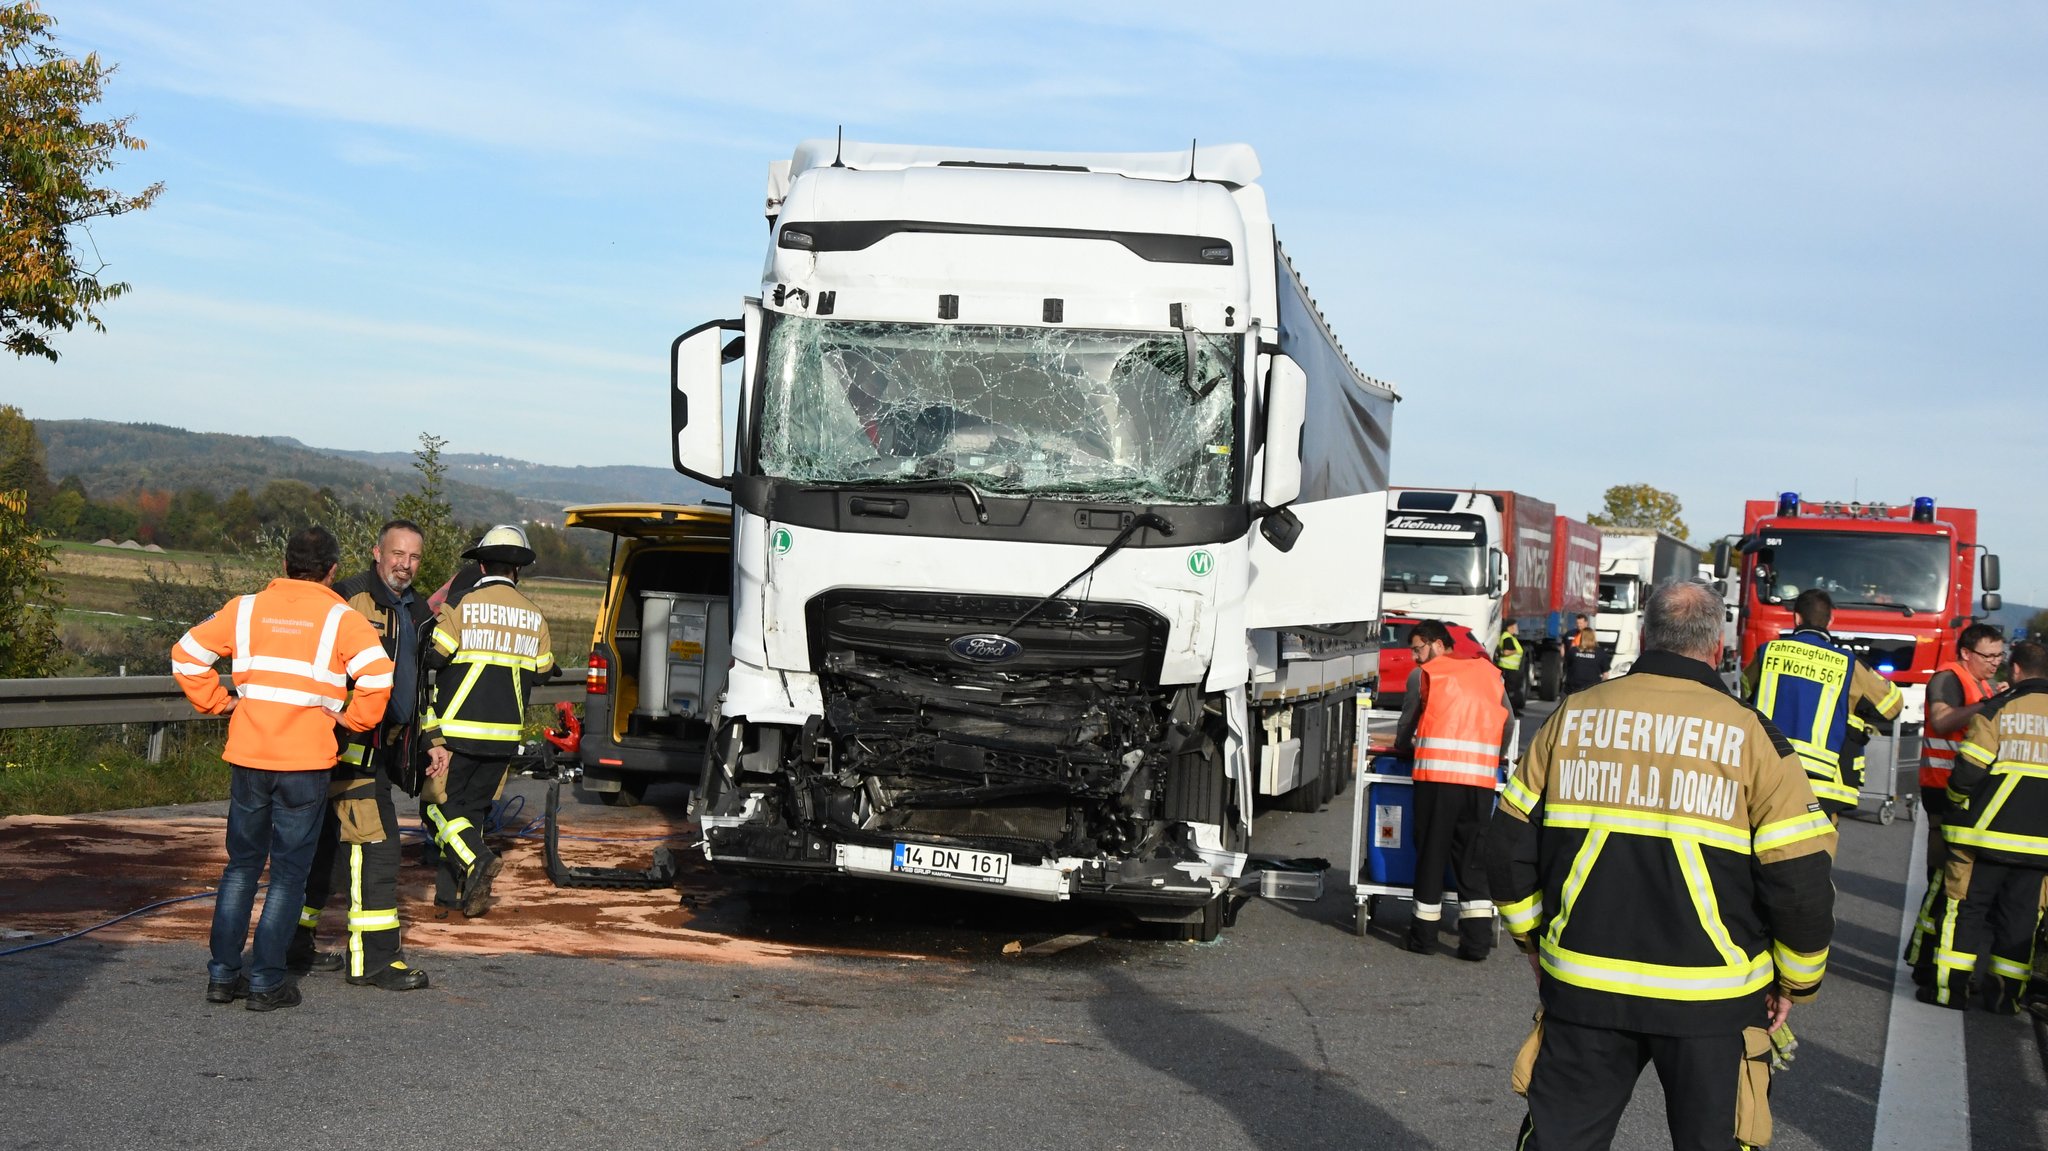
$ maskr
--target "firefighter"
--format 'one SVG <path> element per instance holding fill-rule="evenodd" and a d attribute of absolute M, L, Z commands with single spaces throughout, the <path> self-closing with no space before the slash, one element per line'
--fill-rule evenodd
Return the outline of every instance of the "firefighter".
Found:
<path fill-rule="evenodd" d="M 1827 631 L 1832 619 L 1832 599 L 1824 590 L 1810 589 L 1795 597 L 1793 609 L 1798 626 L 1790 635 L 1765 643 L 1744 672 L 1745 697 L 1786 734 L 1806 768 L 1813 792 L 1832 821 L 1858 805 L 1860 791 L 1843 776 L 1843 756 L 1850 729 L 1849 718 L 1866 703 L 1886 722 L 1896 717 L 1904 704 L 1899 689 L 1835 644 Z"/>
<path fill-rule="evenodd" d="M 287 979 L 286 960 L 323 816 L 330 770 L 336 759 L 335 724 L 352 731 L 371 731 L 384 714 L 394 671 L 371 626 L 329 588 L 340 552 L 333 534 L 316 525 L 297 532 L 286 543 L 283 575 L 259 592 L 237 597 L 184 634 L 171 650 L 172 670 L 182 691 L 200 712 L 230 718 L 223 759 L 233 766 L 226 832 L 227 860 L 215 899 L 206 1000 L 225 1004 L 244 997 L 249 1011 L 295 1007 L 302 999 L 296 983 Z M 268 857 L 271 880 L 247 965 L 243 958 L 257 882 Z M 213 666 L 222 657 L 230 658 L 234 693 L 223 689 Z"/>
<path fill-rule="evenodd" d="M 2005 654 L 2005 641 L 1995 626 L 1973 623 L 1958 636 L 1957 658 L 1940 666 L 1927 685 L 1922 764 L 1918 776 L 1922 809 L 1926 814 L 1928 884 L 1904 958 L 1913 968 L 1916 982 L 1928 987 L 1934 979 L 1934 957 L 1928 944 L 1939 911 L 1948 846 L 1941 827 L 1950 813 L 1948 786 L 1959 743 L 1974 717 L 1985 709 L 1997 689 L 1990 683 Z"/>
<path fill-rule="evenodd" d="M 1396 756 L 1412 757 L 1417 849 L 1413 915 L 1405 945 L 1411 952 L 1432 953 L 1441 922 L 1445 869 L 1450 867 L 1460 900 L 1458 958 L 1476 962 L 1486 959 L 1492 947 L 1494 906 L 1491 902 L 1481 845 L 1494 802 L 1498 771 L 1506 761 L 1513 718 L 1500 673 L 1487 659 L 1449 657 L 1453 640 L 1445 624 L 1424 619 L 1409 636 L 1415 664 L 1405 687 L 1403 711 L 1393 749 Z"/>
<path fill-rule="evenodd" d="M 427 973 L 405 963 L 401 947 L 397 890 L 402 851 L 392 790 L 394 778 L 408 777 L 416 752 L 416 715 L 424 654 L 435 616 L 412 586 L 425 543 L 422 530 L 410 520 L 394 519 L 382 526 L 372 549 L 372 568 L 335 585 L 336 592 L 375 627 L 395 669 L 392 695 L 382 723 L 370 733 L 336 732 L 342 744 L 330 787 L 331 803 L 309 881 L 290 960 L 295 969 L 345 970 L 348 983 L 408 991 L 427 986 Z M 322 909 L 336 887 L 348 893 L 346 952 L 321 952 L 314 938 Z"/>
<path fill-rule="evenodd" d="M 1526 703 L 1527 689 L 1524 649 L 1518 638 L 1518 625 L 1514 619 L 1504 620 L 1502 635 L 1495 654 L 1495 661 L 1507 688 L 1513 709 L 1518 713 Z"/>
<path fill-rule="evenodd" d="M 548 628 L 539 610 L 516 588 L 518 570 L 534 562 L 535 554 L 518 526 L 500 525 L 489 529 L 462 557 L 477 561 L 481 577 L 458 602 L 444 603 L 438 615 L 426 661 L 437 670 L 433 707 L 421 726 L 431 745 L 424 808 L 440 858 L 437 870 L 436 905 L 459 908 L 466 917 L 481 916 L 488 907 L 492 882 L 503 863 L 485 843 L 481 826 L 504 785 L 511 757 L 519 748 L 526 702 L 533 687 L 555 671 Z"/>
<path fill-rule="evenodd" d="M 1505 924 L 1536 970 L 1543 1013 L 1515 1073 L 1519 1090 L 1526 1074 L 1527 1115 L 1519 1149 L 1607 1148 L 1645 1062 L 1657 1064 L 1674 1148 L 1680 1151 L 1768 1143 L 1769 1032 L 1819 989 L 1833 927 L 1832 855 L 1837 837 L 1790 742 L 1763 716 L 1728 695 L 1715 670 L 1722 648 L 1721 598 L 1702 581 L 1668 581 L 1653 589 L 1646 606 L 1642 654 L 1630 673 L 1576 694 L 1543 724 L 1507 785 L 1487 836 L 1488 865 Z"/>
<path fill-rule="evenodd" d="M 2040 919 L 2044 880 L 2048 882 L 2048 646 L 2024 641 L 2012 647 L 2012 686 L 1972 717 L 1952 766 L 1948 789 L 1951 811 L 1944 829 L 1950 856 L 1945 865 L 1942 906 L 1934 941 L 1936 981 L 1918 991 L 1919 1000 L 1961 1011 L 1982 953 L 1988 949 L 1988 977 L 1983 985 L 1985 1005 L 1996 1014 L 2015 1014 L 2031 978 L 2034 936 Z"/>

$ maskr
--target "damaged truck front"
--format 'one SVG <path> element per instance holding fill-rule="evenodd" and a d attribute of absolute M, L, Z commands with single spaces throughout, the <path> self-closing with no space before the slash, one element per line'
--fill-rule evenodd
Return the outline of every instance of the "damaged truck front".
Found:
<path fill-rule="evenodd" d="M 769 176 L 771 242 L 760 292 L 737 319 L 701 325 L 676 341 L 671 406 L 677 469 L 734 492 L 733 662 L 697 807 L 709 860 L 730 869 L 790 877 L 850 875 L 1058 899 L 1102 899 L 1207 937 L 1221 924 L 1222 895 L 1244 866 L 1256 794 L 1326 800 L 1349 770 L 1355 686 L 1373 671 L 1393 391 L 1352 368 L 1275 242 L 1251 149 L 1238 145 L 1132 156 L 1015 153 L 809 142 Z"/>

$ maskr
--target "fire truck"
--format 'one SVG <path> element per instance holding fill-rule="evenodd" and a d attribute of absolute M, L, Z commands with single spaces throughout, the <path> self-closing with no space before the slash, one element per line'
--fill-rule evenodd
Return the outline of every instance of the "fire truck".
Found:
<path fill-rule="evenodd" d="M 1937 506 L 1934 498 L 1919 497 L 1910 504 L 1810 502 L 1789 491 L 1775 500 L 1747 501 L 1741 538 L 1716 546 L 1716 576 L 1740 568 L 1740 653 L 1745 667 L 1764 643 L 1794 631 L 1793 602 L 1802 591 L 1817 588 L 1828 593 L 1835 605 L 1831 630 L 1836 642 L 1903 690 L 1907 722 L 1920 722 L 1925 686 L 1938 666 L 1955 658 L 1959 633 L 1973 622 L 1973 581 L 1982 583 L 1981 611 L 1988 613 L 2000 607 L 1998 559 L 1979 543 L 1976 510 Z"/>

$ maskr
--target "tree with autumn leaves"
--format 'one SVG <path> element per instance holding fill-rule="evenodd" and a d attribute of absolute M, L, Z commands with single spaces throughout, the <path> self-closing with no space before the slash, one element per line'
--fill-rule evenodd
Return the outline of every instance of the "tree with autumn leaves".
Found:
<path fill-rule="evenodd" d="M 97 184 L 115 165 L 119 152 L 141 150 L 146 144 L 128 131 L 132 116 L 96 122 L 87 117 L 115 68 L 90 52 L 80 59 L 67 56 L 54 45 L 54 20 L 32 2 L 0 3 L 0 341 L 17 356 L 59 359 L 51 339 L 81 323 L 104 332 L 97 308 L 129 291 L 127 283 L 100 279 L 106 265 L 91 242 L 90 226 L 94 221 L 148 208 L 163 189 L 157 182 L 130 196 Z"/>
<path fill-rule="evenodd" d="M 1614 485 L 1605 491 L 1603 510 L 1588 515 L 1588 522 L 1597 527 L 1655 528 L 1681 540 L 1689 539 L 1689 529 L 1680 517 L 1681 505 L 1677 496 L 1647 484 Z"/>

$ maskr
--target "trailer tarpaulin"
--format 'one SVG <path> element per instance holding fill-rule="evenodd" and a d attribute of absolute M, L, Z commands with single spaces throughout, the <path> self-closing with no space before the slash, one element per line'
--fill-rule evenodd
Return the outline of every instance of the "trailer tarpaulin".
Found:
<path fill-rule="evenodd" d="M 1393 390 L 1360 374 L 1350 363 L 1327 328 L 1284 252 L 1277 252 L 1277 303 L 1280 351 L 1301 366 L 1308 379 L 1308 397 L 1302 437 L 1302 477 L 1300 501 L 1308 503 L 1386 490 L 1389 480 L 1392 411 L 1397 398 Z"/>

